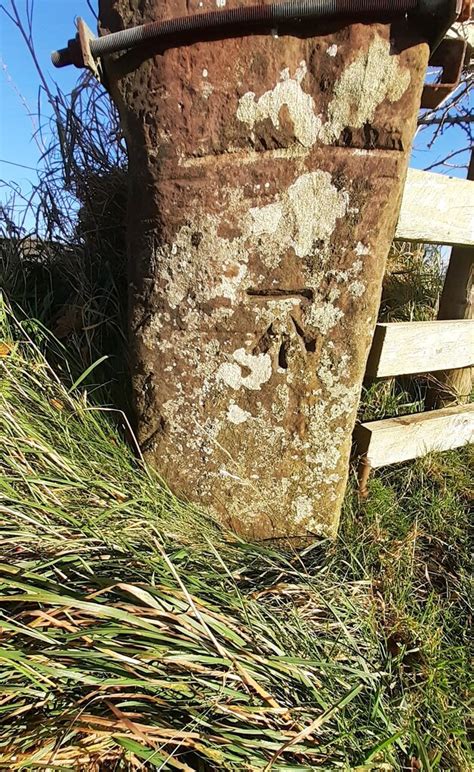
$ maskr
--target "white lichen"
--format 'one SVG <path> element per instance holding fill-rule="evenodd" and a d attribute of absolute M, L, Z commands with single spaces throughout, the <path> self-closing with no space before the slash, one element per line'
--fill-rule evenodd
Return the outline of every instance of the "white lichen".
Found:
<path fill-rule="evenodd" d="M 274 203 L 263 207 L 255 207 L 250 209 L 250 215 L 253 221 L 252 228 L 253 234 L 257 236 L 263 234 L 274 234 L 276 231 L 282 219 L 283 215 L 282 205 L 279 203 Z"/>
<path fill-rule="evenodd" d="M 350 294 L 354 297 L 361 297 L 365 292 L 366 286 L 363 282 L 359 280 L 355 280 L 348 285 L 348 289 Z"/>
<path fill-rule="evenodd" d="M 255 92 L 249 91 L 240 98 L 237 110 L 237 118 L 254 130 L 257 123 L 270 119 L 277 130 L 281 128 L 281 109 L 285 106 L 291 119 L 296 140 L 305 148 L 312 147 L 318 140 L 324 144 L 332 144 L 338 139 L 345 128 L 359 128 L 373 121 L 377 107 L 386 100 L 393 102 L 398 101 L 409 87 L 411 80 L 410 69 L 400 67 L 399 57 L 390 51 L 390 42 L 376 34 L 367 50 L 361 52 L 354 61 L 343 72 L 333 88 L 333 97 L 329 105 L 325 123 L 315 111 L 315 102 L 311 95 L 304 91 L 301 84 L 307 73 L 306 62 L 301 62 L 292 79 L 289 68 L 283 69 L 280 74 L 280 80 L 273 89 L 267 91 L 257 98 Z M 326 51 L 331 58 L 337 55 L 338 47 L 334 43 Z M 355 154 L 366 154 L 372 151 L 354 150 Z"/>
<path fill-rule="evenodd" d="M 332 302 L 326 301 L 319 304 L 314 304 L 306 316 L 307 323 L 319 330 L 321 334 L 326 335 L 339 321 L 344 316 L 344 312 Z"/>
<path fill-rule="evenodd" d="M 304 257 L 312 252 L 314 242 L 320 240 L 328 240 L 334 231 L 338 219 L 345 215 L 348 204 L 347 192 L 338 190 L 333 183 L 331 173 L 318 170 L 301 175 L 288 189 L 289 210 L 288 215 L 288 225 L 293 227 L 293 245 L 297 256 Z"/>
<path fill-rule="evenodd" d="M 301 495 L 295 498 L 294 505 L 294 511 L 295 509 L 294 521 L 296 525 L 306 524 L 312 518 L 314 510 L 313 509 L 313 501 L 306 495 Z"/>
<path fill-rule="evenodd" d="M 231 403 L 228 408 L 227 417 L 230 422 L 237 425 L 241 424 L 247 421 L 251 417 L 251 413 L 245 410 L 244 410 L 234 403 Z"/>
<path fill-rule="evenodd" d="M 303 147 L 311 147 L 316 142 L 321 126 L 321 118 L 315 114 L 315 105 L 313 97 L 304 91 L 301 84 L 307 72 L 306 62 L 302 61 L 296 71 L 293 79 L 290 75 L 288 67 L 280 73 L 280 80 L 273 89 L 266 92 L 257 99 L 255 93 L 250 91 L 246 93 L 240 98 L 237 111 L 237 118 L 246 124 L 253 130 L 256 124 L 269 119 L 278 130 L 281 126 L 280 111 L 285 105 L 293 125 L 294 136 Z"/>
<path fill-rule="evenodd" d="M 332 100 L 328 108 L 327 121 L 322 128 L 320 135 L 322 141 L 329 144 L 337 140 L 346 127 L 359 128 L 374 120 L 376 109 L 387 99 L 391 102 L 397 102 L 410 86 L 411 77 L 409 69 L 400 67 L 398 56 L 391 53 L 390 42 L 376 34 L 368 49 L 360 53 L 352 64 L 345 69 L 334 87 Z"/>
<path fill-rule="evenodd" d="M 356 246 L 355 251 L 355 253 L 359 256 L 363 256 L 368 255 L 370 250 L 368 246 L 359 241 Z"/>
<path fill-rule="evenodd" d="M 240 348 L 233 353 L 233 358 L 236 362 L 226 362 L 220 365 L 217 371 L 216 376 L 217 382 L 222 381 L 231 388 L 238 390 L 242 387 L 251 390 L 259 390 L 263 384 L 267 382 L 270 378 L 272 373 L 272 366 L 271 359 L 268 353 L 253 355 Z M 251 370 L 248 374 L 244 374 L 247 370 Z"/>
<path fill-rule="evenodd" d="M 201 92 L 203 96 L 207 101 L 214 91 L 214 87 L 207 81 L 205 81 L 201 88 Z"/>

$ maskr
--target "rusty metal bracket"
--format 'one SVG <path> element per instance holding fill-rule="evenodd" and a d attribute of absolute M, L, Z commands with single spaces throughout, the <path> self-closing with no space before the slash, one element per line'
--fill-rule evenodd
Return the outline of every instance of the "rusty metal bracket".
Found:
<path fill-rule="evenodd" d="M 459 84 L 467 49 L 467 44 L 465 40 L 461 38 L 444 38 L 434 52 L 430 60 L 430 66 L 438 67 L 442 68 L 441 78 L 437 83 L 425 84 L 422 94 L 421 108 L 435 109 L 456 89 Z"/>
<path fill-rule="evenodd" d="M 97 39 L 83 19 L 79 17 L 76 22 L 77 32 L 76 36 L 68 41 L 67 48 L 63 51 L 67 51 L 68 63 L 72 64 L 78 68 L 87 68 L 100 82 L 102 79 L 102 69 L 100 59 L 95 57 L 92 52 L 91 46 Z M 52 60 L 56 67 L 58 66 L 53 55 Z"/>
<path fill-rule="evenodd" d="M 101 81 L 100 60 L 95 59 L 91 52 L 91 42 L 96 39 L 96 37 L 81 17 L 77 21 L 78 38 L 82 62 L 80 66 L 90 70 L 96 78 Z"/>

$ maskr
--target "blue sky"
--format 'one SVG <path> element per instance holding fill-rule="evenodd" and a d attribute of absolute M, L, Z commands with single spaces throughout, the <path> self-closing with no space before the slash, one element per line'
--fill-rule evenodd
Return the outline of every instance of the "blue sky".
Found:
<path fill-rule="evenodd" d="M 26 192 L 36 177 L 35 172 L 41 152 L 32 136 L 35 130 L 38 101 L 39 79 L 21 36 L 12 23 L 0 10 L 0 180 L 12 181 Z M 82 16 L 91 28 L 95 30 L 95 20 L 85 0 L 35 0 L 33 32 L 37 56 L 46 76 L 53 83 L 56 79 L 62 91 L 67 92 L 73 87 L 80 73 L 73 66 L 56 71 L 50 62 L 50 54 L 53 49 L 62 47 L 75 32 L 74 23 L 75 16 Z M 427 150 L 423 138 L 416 140 L 411 165 L 421 169 L 456 147 L 456 143 L 463 140 L 456 129 L 438 143 L 434 153 Z M 43 121 L 46 126 L 50 113 L 49 106 L 43 97 Z M 450 174 L 465 176 L 465 170 L 449 170 Z M 17 0 L 18 9 L 24 10 L 25 0 Z M 8 9 L 11 0 L 1 0 Z M 98 0 L 92 0 L 91 5 L 95 5 Z"/>
<path fill-rule="evenodd" d="M 41 153 L 33 137 L 38 106 L 39 79 L 24 42 L 14 25 L 0 12 L 0 179 L 13 181 L 25 186 L 36 177 L 34 171 L 5 163 L 6 161 L 36 168 Z M 51 51 L 64 45 L 75 33 L 74 21 L 76 16 L 82 16 L 94 30 L 95 21 L 85 0 L 36 0 L 33 31 L 37 57 L 46 77 L 53 83 L 56 79 L 62 91 L 69 92 L 74 86 L 80 71 L 73 67 L 56 70 L 50 62 Z M 43 97 L 44 122 L 51 116 L 49 106 Z M 16 0 L 19 10 L 24 10 L 25 0 Z M 9 8 L 9 0 L 2 0 L 5 6 Z"/>

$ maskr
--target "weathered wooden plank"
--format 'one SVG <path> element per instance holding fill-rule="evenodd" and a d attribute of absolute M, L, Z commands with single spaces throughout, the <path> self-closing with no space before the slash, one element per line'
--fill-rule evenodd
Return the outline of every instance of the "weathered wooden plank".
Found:
<path fill-rule="evenodd" d="M 474 404 L 463 406 L 456 406 L 424 413 L 363 423 L 356 427 L 355 436 L 358 454 L 364 457 L 370 468 L 377 468 L 423 456 L 430 452 L 450 450 L 474 442 Z"/>
<path fill-rule="evenodd" d="M 450 321 L 406 322 L 386 323 L 377 325 L 366 369 L 366 377 L 379 378 L 468 367 L 474 364 L 474 320 L 457 320 Z"/>
<path fill-rule="evenodd" d="M 470 246 L 474 244 L 474 183 L 470 181 L 422 171 L 409 169 L 403 196 L 401 210 L 395 238 L 407 241 Z"/>

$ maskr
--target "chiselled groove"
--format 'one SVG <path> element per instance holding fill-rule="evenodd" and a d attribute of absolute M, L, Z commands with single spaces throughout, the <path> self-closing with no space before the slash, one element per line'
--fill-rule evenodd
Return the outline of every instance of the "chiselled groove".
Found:
<path fill-rule="evenodd" d="M 387 153 L 396 152 L 394 153 L 404 152 L 404 147 L 401 137 L 388 132 L 382 133 L 369 123 L 365 123 L 362 128 L 357 130 L 347 127 L 343 130 L 340 137 L 336 143 L 339 146 L 351 150 L 362 150 L 374 152 Z"/>
<path fill-rule="evenodd" d="M 288 369 L 288 352 L 289 344 L 287 336 L 284 336 L 281 343 L 278 354 L 278 364 L 280 368 L 285 370 Z"/>
<path fill-rule="evenodd" d="M 268 353 L 276 336 L 273 326 L 274 325 L 270 325 L 263 335 L 259 339 L 252 351 L 252 353 L 255 357 L 255 355 Z"/>
<path fill-rule="evenodd" d="M 179 161 L 179 165 L 185 167 L 200 166 L 211 160 L 218 161 L 216 162 L 230 160 L 234 161 L 237 156 L 241 164 L 249 164 L 262 157 L 280 159 L 293 159 L 297 156 L 305 157 L 308 153 L 307 148 L 297 145 L 293 145 L 289 147 L 284 147 L 258 151 L 253 150 L 247 147 L 237 148 L 232 148 L 225 150 L 218 150 L 200 155 L 190 156 Z"/>
<path fill-rule="evenodd" d="M 314 291 L 308 288 L 298 289 L 293 290 L 283 288 L 261 289 L 248 288 L 247 292 L 247 296 L 268 301 L 279 301 L 283 299 L 287 299 L 296 298 L 306 302 L 314 300 Z"/>
<path fill-rule="evenodd" d="M 313 337 L 306 334 L 300 325 L 292 315 L 291 320 L 293 323 L 295 330 L 297 334 L 302 340 L 306 350 L 309 353 L 314 353 L 316 350 L 316 339 Z"/>
<path fill-rule="evenodd" d="M 286 159 L 293 160 L 298 157 L 307 157 L 310 150 L 296 143 L 287 147 L 264 149 L 257 151 L 247 147 L 227 149 L 181 158 L 177 164 L 181 167 L 192 167 L 205 165 L 211 161 L 224 163 L 230 159 L 233 163 L 237 157 L 240 164 L 248 165 L 263 157 L 267 159 Z M 347 144 L 342 137 L 332 148 L 333 151 L 352 152 L 363 151 L 373 153 L 393 154 L 397 155 L 404 150 L 401 144 L 397 147 L 369 147 L 366 142 Z M 326 146 L 317 144 L 312 150 L 324 150 Z"/>

